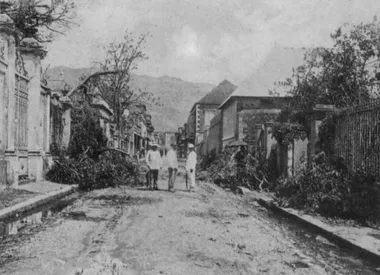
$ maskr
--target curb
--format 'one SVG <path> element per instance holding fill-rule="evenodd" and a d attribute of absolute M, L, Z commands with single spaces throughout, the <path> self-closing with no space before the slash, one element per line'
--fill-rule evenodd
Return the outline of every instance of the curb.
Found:
<path fill-rule="evenodd" d="M 4 209 L 0 210 L 0 222 L 10 219 L 14 219 L 19 217 L 23 217 L 26 212 L 29 212 L 37 208 L 71 194 L 78 190 L 78 186 L 70 186 L 62 189 L 44 194 L 38 196 Z"/>
<path fill-rule="evenodd" d="M 346 238 L 339 235 L 323 227 L 330 227 L 328 225 L 320 221 L 318 223 L 311 221 L 307 220 L 296 214 L 284 208 L 280 207 L 274 203 L 273 199 L 264 198 L 258 198 L 258 203 L 262 206 L 268 209 L 281 214 L 291 219 L 300 223 L 307 228 L 315 231 L 322 235 L 327 239 L 335 243 L 339 246 L 344 247 L 349 249 L 355 253 L 360 257 L 366 258 L 377 263 L 380 263 L 380 252 L 374 251 L 357 243 L 351 241 Z"/>

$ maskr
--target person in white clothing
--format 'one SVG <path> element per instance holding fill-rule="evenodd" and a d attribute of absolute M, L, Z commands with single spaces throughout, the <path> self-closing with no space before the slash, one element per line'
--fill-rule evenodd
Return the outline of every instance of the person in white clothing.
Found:
<path fill-rule="evenodd" d="M 151 152 L 150 150 L 146 156 L 146 162 L 147 164 L 150 169 L 150 176 L 151 174 L 150 184 L 149 188 L 151 189 L 158 190 L 157 182 L 158 178 L 158 173 L 161 168 L 162 170 L 162 161 L 161 156 L 159 151 L 157 150 L 158 146 L 158 145 L 154 143 L 150 146 L 152 147 L 152 151 Z M 152 186 L 152 182 L 153 184 L 153 189 Z"/>
<path fill-rule="evenodd" d="M 168 152 L 167 151 L 168 169 L 169 174 L 168 185 L 168 190 L 171 191 L 174 187 L 178 170 L 178 161 L 177 156 L 176 145 L 175 144 L 171 144 L 171 146 Z"/>
<path fill-rule="evenodd" d="M 186 162 L 186 172 L 187 172 L 190 183 L 190 187 L 189 191 L 193 190 L 195 187 L 195 172 L 197 160 L 197 156 L 194 149 L 194 145 L 192 144 L 190 144 L 188 145 L 189 151 Z"/>
<path fill-rule="evenodd" d="M 145 162 L 148 167 L 148 170 L 146 174 L 146 187 L 149 188 L 151 187 L 151 173 L 150 168 L 148 164 L 148 155 L 152 153 L 151 145 L 149 145 L 148 148 L 147 152 L 145 156 Z"/>

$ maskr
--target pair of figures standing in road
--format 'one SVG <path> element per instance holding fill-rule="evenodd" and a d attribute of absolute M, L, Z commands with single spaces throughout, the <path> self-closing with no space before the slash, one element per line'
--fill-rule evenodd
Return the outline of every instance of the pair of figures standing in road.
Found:
<path fill-rule="evenodd" d="M 146 162 L 149 168 L 147 175 L 147 187 L 152 190 L 158 190 L 157 182 L 158 180 L 158 174 L 162 167 L 162 159 L 160 154 L 158 150 L 158 145 L 154 143 L 151 146 L 152 149 L 147 152 L 146 157 Z M 178 162 L 176 149 L 176 145 L 172 144 L 167 154 L 169 176 L 168 181 L 168 190 L 173 191 L 179 167 Z M 189 151 L 186 162 L 186 172 L 190 182 L 189 191 L 194 190 L 195 186 L 195 177 L 196 159 L 197 157 L 194 148 L 194 144 L 188 144 Z"/>

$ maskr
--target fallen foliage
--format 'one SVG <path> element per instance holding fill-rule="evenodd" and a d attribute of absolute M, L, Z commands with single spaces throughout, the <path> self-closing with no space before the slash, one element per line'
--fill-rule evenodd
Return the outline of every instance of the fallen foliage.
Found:
<path fill-rule="evenodd" d="M 273 187 L 270 181 L 273 171 L 270 172 L 271 162 L 259 153 L 256 157 L 249 153 L 233 149 L 226 148 L 223 152 L 216 156 L 207 169 L 209 179 L 213 181 L 217 184 L 231 188 L 241 186 L 261 191 L 270 189 Z"/>
<path fill-rule="evenodd" d="M 90 190 L 111 187 L 115 187 L 121 185 L 139 185 L 141 181 L 138 176 L 139 175 L 138 171 L 139 167 L 138 163 L 128 158 L 121 153 L 114 151 L 109 151 L 104 153 L 100 156 L 100 160 L 96 161 L 85 155 L 80 158 L 73 159 L 63 158 L 56 160 L 53 166 L 46 176 L 48 180 L 65 184 L 78 184 L 81 190 Z"/>
<path fill-rule="evenodd" d="M 355 220 L 363 224 L 365 224 L 380 217 L 380 185 L 375 175 L 365 171 L 364 167 L 351 172 L 347 168 L 344 164 L 343 159 L 335 157 L 328 158 L 324 152 L 322 152 L 315 156 L 311 164 L 303 169 L 297 177 L 282 179 L 278 180 L 277 195 L 281 206 L 303 209 L 309 212 L 313 212 L 318 213 L 326 217 L 337 217 Z"/>

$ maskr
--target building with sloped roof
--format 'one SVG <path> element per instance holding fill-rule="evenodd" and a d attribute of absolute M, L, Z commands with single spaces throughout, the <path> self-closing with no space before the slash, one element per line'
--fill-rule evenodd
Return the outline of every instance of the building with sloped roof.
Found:
<path fill-rule="evenodd" d="M 190 143 L 196 144 L 202 142 L 202 134 L 210 125 L 211 120 L 217 112 L 220 105 L 225 99 L 229 97 L 236 88 L 236 86 L 227 80 L 223 80 L 219 85 L 212 89 L 210 93 L 206 94 L 204 97 L 194 104 L 191 110 L 188 119 L 187 128 L 187 138 Z"/>
<path fill-rule="evenodd" d="M 252 145 L 255 144 L 257 137 L 256 131 L 260 129 L 258 125 L 261 125 L 271 120 L 274 120 L 281 109 L 282 105 L 287 103 L 290 98 L 286 96 L 287 91 L 286 86 L 282 84 L 288 78 L 292 77 L 293 69 L 301 65 L 304 59 L 305 49 L 297 48 L 283 48 L 276 45 L 267 57 L 253 72 L 247 79 L 242 82 L 239 86 L 219 107 L 221 114 L 222 131 L 221 135 L 222 145 L 222 149 L 231 142 L 238 140 L 242 140 Z M 280 96 L 271 96 L 272 92 Z"/>

